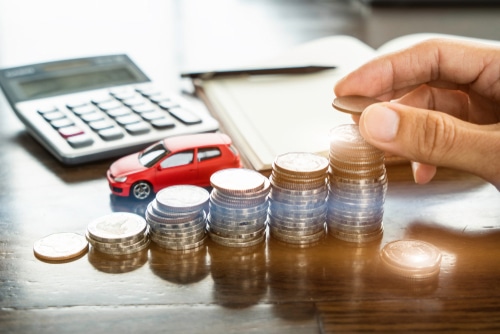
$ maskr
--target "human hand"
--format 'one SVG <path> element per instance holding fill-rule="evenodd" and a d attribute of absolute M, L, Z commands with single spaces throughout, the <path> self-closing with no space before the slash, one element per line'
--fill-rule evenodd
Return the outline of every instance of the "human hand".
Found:
<path fill-rule="evenodd" d="M 376 58 L 349 74 L 338 82 L 334 90 L 336 96 L 361 95 L 372 97 L 388 102 L 377 103 L 366 108 L 359 120 L 360 132 L 369 143 L 383 150 L 412 160 L 413 174 L 417 183 L 428 183 L 436 172 L 436 166 L 445 166 L 470 172 L 479 176 L 492 183 L 500 190 L 500 47 L 462 41 L 439 39 L 432 39 L 401 51 Z"/>

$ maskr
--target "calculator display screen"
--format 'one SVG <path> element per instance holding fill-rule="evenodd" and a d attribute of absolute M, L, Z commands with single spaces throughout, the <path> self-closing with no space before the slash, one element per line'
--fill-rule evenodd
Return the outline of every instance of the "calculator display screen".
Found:
<path fill-rule="evenodd" d="M 137 78 L 133 72 L 127 67 L 102 68 L 98 71 L 90 71 L 71 73 L 66 73 L 62 75 L 38 78 L 25 81 L 19 81 L 18 86 L 18 91 L 23 99 L 30 99 L 58 95 L 85 90 L 96 89 L 111 86 L 127 84 L 137 82 Z"/>

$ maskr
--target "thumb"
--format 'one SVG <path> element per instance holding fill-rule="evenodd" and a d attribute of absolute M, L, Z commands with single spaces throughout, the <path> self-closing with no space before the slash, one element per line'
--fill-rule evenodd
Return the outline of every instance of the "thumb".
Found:
<path fill-rule="evenodd" d="M 360 132 L 367 141 L 380 149 L 424 164 L 449 167 L 474 173 L 492 183 L 500 190 L 500 124 L 484 125 L 483 126 L 465 122 L 444 113 L 430 110 L 417 108 L 395 103 L 376 103 L 365 109 L 360 119 Z"/>

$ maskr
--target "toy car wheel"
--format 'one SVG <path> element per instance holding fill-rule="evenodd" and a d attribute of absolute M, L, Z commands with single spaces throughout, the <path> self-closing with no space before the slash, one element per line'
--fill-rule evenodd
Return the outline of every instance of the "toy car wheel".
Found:
<path fill-rule="evenodd" d="M 144 181 L 139 181 L 132 186 L 131 191 L 131 195 L 136 199 L 140 200 L 144 200 L 148 198 L 152 193 L 152 188 L 150 184 L 148 182 Z"/>

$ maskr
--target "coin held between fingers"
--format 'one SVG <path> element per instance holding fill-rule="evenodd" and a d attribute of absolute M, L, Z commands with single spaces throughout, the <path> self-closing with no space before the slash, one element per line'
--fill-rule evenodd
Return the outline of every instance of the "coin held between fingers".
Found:
<path fill-rule="evenodd" d="M 365 108 L 372 104 L 382 102 L 380 100 L 370 97 L 354 95 L 350 95 L 348 96 L 336 97 L 332 103 L 332 107 L 342 112 L 348 113 L 354 115 L 361 115 Z"/>

